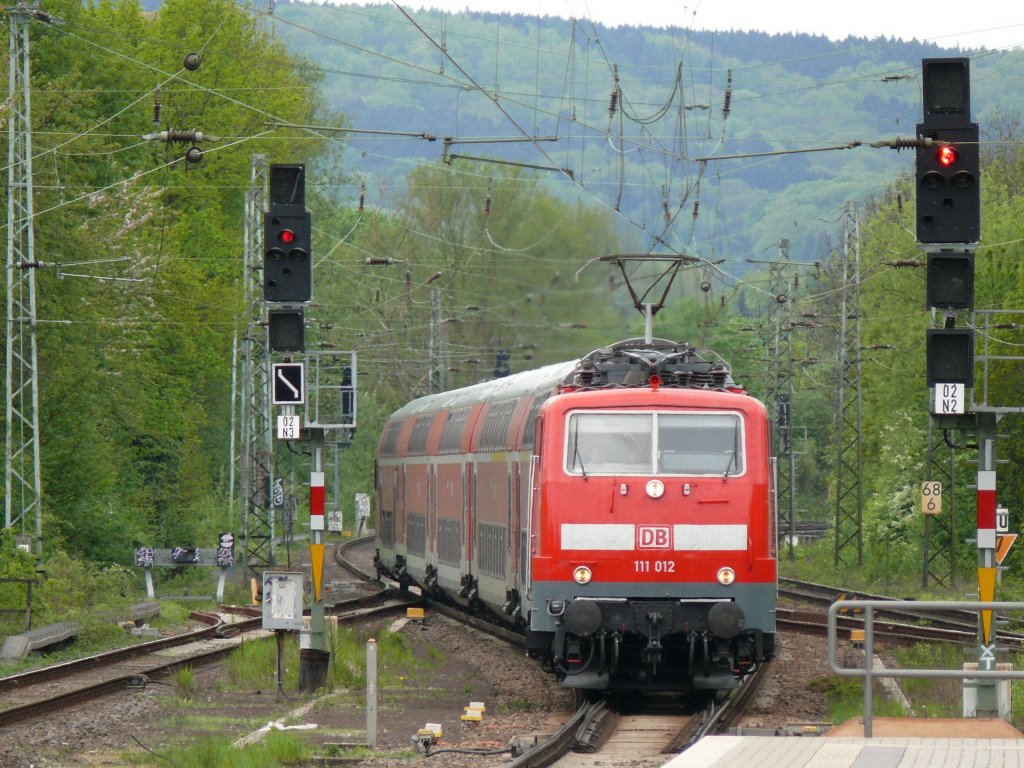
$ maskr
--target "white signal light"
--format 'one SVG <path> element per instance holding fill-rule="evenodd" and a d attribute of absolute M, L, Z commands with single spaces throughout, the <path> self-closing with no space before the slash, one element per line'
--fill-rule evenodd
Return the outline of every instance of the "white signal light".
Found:
<path fill-rule="evenodd" d="M 584 565 L 576 567 L 573 572 L 573 579 L 579 584 L 586 584 L 590 582 L 592 578 L 592 573 L 590 568 Z"/>
<path fill-rule="evenodd" d="M 663 482 L 656 479 L 651 479 L 646 486 L 646 492 L 650 498 L 657 499 L 661 497 L 664 493 L 665 488 Z"/>
<path fill-rule="evenodd" d="M 717 574 L 717 578 L 720 584 L 727 586 L 732 584 L 736 578 L 734 570 L 730 567 L 722 567 Z"/>

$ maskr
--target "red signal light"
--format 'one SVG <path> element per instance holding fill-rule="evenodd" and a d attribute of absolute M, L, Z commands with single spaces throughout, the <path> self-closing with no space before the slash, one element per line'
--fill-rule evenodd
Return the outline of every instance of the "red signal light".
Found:
<path fill-rule="evenodd" d="M 284 229 L 279 233 L 278 238 L 282 243 L 286 244 L 290 244 L 294 241 L 296 237 L 295 232 L 289 229 Z"/>
<path fill-rule="evenodd" d="M 950 167 L 958 160 L 958 152 L 953 146 L 945 145 L 939 148 L 936 157 L 939 164 L 944 167 Z"/>

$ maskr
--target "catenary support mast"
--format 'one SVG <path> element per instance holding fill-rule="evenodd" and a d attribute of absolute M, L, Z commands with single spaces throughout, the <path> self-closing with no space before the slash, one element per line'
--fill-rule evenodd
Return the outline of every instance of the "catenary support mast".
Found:
<path fill-rule="evenodd" d="M 246 569 L 262 584 L 262 571 L 275 563 L 272 461 L 272 444 L 269 385 L 269 346 L 262 285 L 263 237 L 263 219 L 268 181 L 267 163 L 264 155 L 254 155 L 251 162 L 251 183 L 246 198 L 243 278 L 247 311 L 247 322 L 242 352 L 240 439 L 240 495 L 243 555 Z"/>
<path fill-rule="evenodd" d="M 40 11 L 37 4 L 31 7 L 22 3 L 8 10 L 9 36 L 9 84 L 6 289 L 5 448 L 5 527 L 14 529 L 17 534 L 33 536 L 35 553 L 40 554 L 42 546 L 42 496 L 40 462 L 38 359 L 36 328 L 36 263 L 34 249 L 34 232 L 29 25 L 32 19 L 54 24 L 62 21 Z"/>

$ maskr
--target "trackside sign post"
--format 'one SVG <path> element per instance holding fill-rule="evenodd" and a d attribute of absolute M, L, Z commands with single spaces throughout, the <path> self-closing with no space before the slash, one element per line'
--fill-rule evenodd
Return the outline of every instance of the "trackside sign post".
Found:
<path fill-rule="evenodd" d="M 274 363 L 272 367 L 273 387 L 273 405 L 300 405 L 305 403 L 304 372 L 304 363 Z"/>
<path fill-rule="evenodd" d="M 941 513 L 942 509 L 942 483 L 933 480 L 922 481 L 921 499 L 922 513 L 926 515 L 937 515 Z"/>
<path fill-rule="evenodd" d="M 274 363 L 272 367 L 273 404 L 282 406 L 282 412 L 277 417 L 277 438 L 281 440 L 295 440 L 301 437 L 301 418 L 295 411 L 297 406 L 305 403 L 305 376 L 303 363 Z"/>

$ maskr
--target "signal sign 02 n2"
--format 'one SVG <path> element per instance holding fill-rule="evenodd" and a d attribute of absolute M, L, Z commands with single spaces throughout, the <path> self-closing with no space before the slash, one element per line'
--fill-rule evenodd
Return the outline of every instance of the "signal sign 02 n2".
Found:
<path fill-rule="evenodd" d="M 937 383 L 933 387 L 932 394 L 931 413 L 935 415 L 962 415 L 966 413 L 966 386 L 962 383 Z"/>

